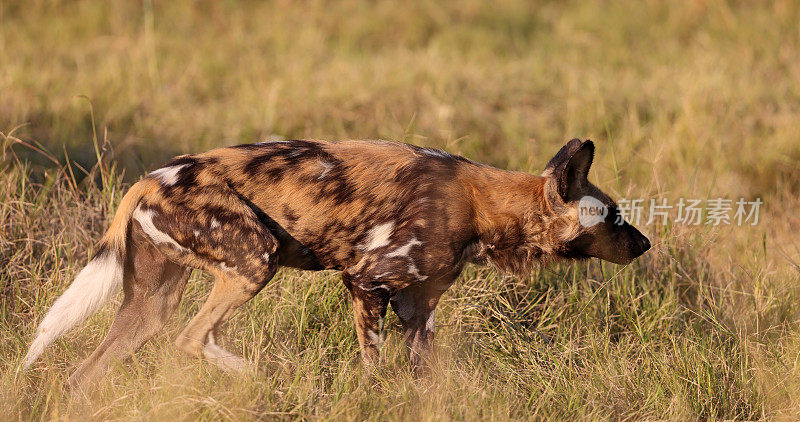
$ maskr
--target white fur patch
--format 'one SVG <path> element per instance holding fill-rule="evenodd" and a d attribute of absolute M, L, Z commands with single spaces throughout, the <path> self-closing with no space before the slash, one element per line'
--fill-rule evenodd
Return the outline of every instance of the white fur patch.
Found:
<path fill-rule="evenodd" d="M 225 262 L 221 262 L 220 264 L 220 268 L 226 271 L 233 271 L 237 269 L 237 267 L 235 266 L 228 266 Z"/>
<path fill-rule="evenodd" d="M 191 164 L 183 164 L 167 167 L 161 168 L 149 173 L 149 176 L 155 177 L 161 180 L 161 183 L 165 186 L 172 186 L 177 182 L 178 178 L 178 173 L 184 168 Z"/>
<path fill-rule="evenodd" d="M 265 261 L 269 261 L 270 258 L 270 254 L 266 252 L 262 255 L 262 257 Z"/>
<path fill-rule="evenodd" d="M 193 233 L 195 237 L 199 237 L 200 233 L 198 230 L 193 230 Z"/>
<path fill-rule="evenodd" d="M 435 310 L 432 310 L 426 322 L 426 326 L 425 327 L 427 331 L 431 332 L 435 332 Z"/>
<path fill-rule="evenodd" d="M 367 330 L 367 335 L 371 342 L 371 344 L 375 345 L 376 347 L 380 347 L 380 338 L 376 332 L 371 330 Z"/>
<path fill-rule="evenodd" d="M 70 329 L 85 320 L 95 312 L 117 292 L 122 285 L 123 277 L 123 266 L 115 253 L 109 252 L 92 259 L 81 271 L 65 292 L 55 301 L 37 329 L 35 338 L 23 361 L 23 367 L 27 369 L 41 354 L 45 348 Z"/>
<path fill-rule="evenodd" d="M 432 149 L 426 149 L 428 148 L 420 150 L 422 153 L 429 156 L 441 158 L 448 158 L 452 157 L 452 155 L 446 152 L 438 150 Z"/>
<path fill-rule="evenodd" d="M 217 229 L 216 228 L 220 227 L 220 224 L 218 220 L 214 218 L 213 217 L 210 223 L 210 227 L 213 229 Z"/>
<path fill-rule="evenodd" d="M 413 276 L 418 280 L 420 281 L 424 280 L 428 278 L 428 275 L 424 276 L 420 274 L 418 269 L 414 263 L 410 263 L 408 267 L 408 273 Z"/>
<path fill-rule="evenodd" d="M 264 141 L 257 142 L 253 145 L 264 145 L 275 144 L 286 143 L 290 142 L 288 140 L 284 140 L 282 136 L 275 134 L 269 134 Z"/>
<path fill-rule="evenodd" d="M 133 213 L 133 218 L 138 222 L 139 222 L 144 232 L 157 244 L 161 244 L 165 243 L 170 245 L 183 252 L 188 251 L 188 249 L 183 247 L 167 234 L 162 232 L 156 228 L 153 222 L 153 217 L 156 213 L 151 209 L 144 210 L 140 205 Z"/>
<path fill-rule="evenodd" d="M 213 334 L 210 333 L 207 341 L 204 347 L 203 352 L 204 357 L 216 365 L 224 369 L 237 372 L 245 372 L 250 368 L 250 364 L 242 358 L 228 351 L 216 344 Z"/>
<path fill-rule="evenodd" d="M 363 247 L 367 251 L 373 250 L 385 246 L 389 244 L 389 239 L 393 233 L 394 226 L 394 222 L 388 222 L 373 227 L 369 232 L 365 243 Z"/>
<path fill-rule="evenodd" d="M 389 291 L 389 288 L 387 286 L 383 285 L 379 285 L 372 287 L 364 287 L 363 285 L 359 284 L 359 288 L 365 291 L 371 291 L 379 289 L 384 289 L 388 291 Z"/>
<path fill-rule="evenodd" d="M 319 162 L 323 170 L 317 178 L 317 180 L 321 180 L 325 178 L 333 168 L 334 168 L 335 164 L 328 161 L 323 160 L 319 160 Z"/>
<path fill-rule="evenodd" d="M 387 258 L 408 256 L 410 251 L 412 247 L 418 245 L 422 245 L 422 242 L 417 240 L 415 237 L 408 242 L 404 245 L 385 255 Z"/>

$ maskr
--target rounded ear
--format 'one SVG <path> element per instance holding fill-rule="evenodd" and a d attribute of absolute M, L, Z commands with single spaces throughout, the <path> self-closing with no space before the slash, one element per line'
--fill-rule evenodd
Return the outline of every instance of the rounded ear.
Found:
<path fill-rule="evenodd" d="M 578 139 L 573 139 L 563 146 L 559 151 L 550 161 L 547 165 L 542 175 L 554 179 L 558 193 L 564 201 L 579 199 L 582 188 L 584 188 L 588 182 L 588 173 L 593 160 L 594 152 L 594 143 L 590 140 L 582 142 Z"/>

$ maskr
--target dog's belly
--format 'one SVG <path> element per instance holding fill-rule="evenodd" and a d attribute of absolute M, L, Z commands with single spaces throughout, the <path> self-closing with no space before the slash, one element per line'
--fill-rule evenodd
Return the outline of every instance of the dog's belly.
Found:
<path fill-rule="evenodd" d="M 279 265 L 305 270 L 344 269 L 357 263 L 363 256 L 372 232 L 378 227 L 391 225 L 392 229 L 385 234 L 388 243 L 390 237 L 400 242 L 408 234 L 394 228 L 404 226 L 410 215 L 384 207 L 381 213 L 370 207 L 349 206 L 346 212 L 336 213 L 321 207 L 302 210 L 297 210 L 297 202 L 303 200 L 301 191 L 295 197 L 295 201 L 273 202 L 266 204 L 259 204 L 244 198 L 256 213 L 261 221 L 278 240 L 278 261 Z"/>
<path fill-rule="evenodd" d="M 370 228 L 380 224 L 376 222 L 375 217 L 361 218 L 359 210 L 354 210 L 348 218 L 327 218 L 321 215 L 310 215 L 306 217 L 312 222 L 305 224 L 296 222 L 292 223 L 284 220 L 282 215 L 278 215 L 275 222 L 269 225 L 270 229 L 279 241 L 279 264 L 285 266 L 308 270 L 336 269 L 341 270 L 354 265 L 363 257 L 365 250 L 365 244 L 369 235 Z M 390 220 L 392 217 L 385 216 L 384 219 Z"/>
<path fill-rule="evenodd" d="M 337 266 L 331 267 L 327 267 L 322 264 L 313 250 L 295 238 L 284 229 L 281 225 L 271 218 L 267 216 L 260 218 L 267 226 L 272 234 L 278 239 L 278 265 L 307 270 L 316 271 L 331 268 L 340 268 Z"/>

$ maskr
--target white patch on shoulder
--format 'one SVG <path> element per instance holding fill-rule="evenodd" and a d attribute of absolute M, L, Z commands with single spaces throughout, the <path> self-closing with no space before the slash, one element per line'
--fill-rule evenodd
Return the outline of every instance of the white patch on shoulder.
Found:
<path fill-rule="evenodd" d="M 191 164 L 187 164 L 177 165 L 161 168 L 149 173 L 149 176 L 155 177 L 161 180 L 161 183 L 165 186 L 172 186 L 177 182 L 178 178 L 178 173 L 184 168 Z"/>
<path fill-rule="evenodd" d="M 370 251 L 385 246 L 389 244 L 389 239 L 393 233 L 394 226 L 394 222 L 387 222 L 373 227 L 369 232 L 367 236 L 367 239 L 363 246 L 365 251 Z"/>
<path fill-rule="evenodd" d="M 237 267 L 235 266 L 228 266 L 225 262 L 221 262 L 219 267 L 226 271 L 232 271 L 237 269 Z"/>
<path fill-rule="evenodd" d="M 419 281 L 421 281 L 426 279 L 428 278 L 427 274 L 426 276 L 421 275 L 418 269 L 414 263 L 410 263 L 408 267 L 408 273 L 413 276 Z"/>
<path fill-rule="evenodd" d="M 153 217 L 155 212 L 151 209 L 144 210 L 141 206 L 138 206 L 133 213 L 133 217 L 141 226 L 143 230 L 151 239 L 156 244 L 161 244 L 165 243 L 170 245 L 183 252 L 189 251 L 188 249 L 182 246 L 170 236 L 156 228 L 153 222 Z"/>
<path fill-rule="evenodd" d="M 432 310 L 426 322 L 426 326 L 425 327 L 427 331 L 431 332 L 435 332 L 435 310 Z"/>
<path fill-rule="evenodd" d="M 210 223 L 210 227 L 213 229 L 218 228 L 220 225 L 219 221 L 217 219 L 213 218 L 212 219 Z"/>
<path fill-rule="evenodd" d="M 414 237 L 408 242 L 404 245 L 387 254 L 386 256 L 387 258 L 408 256 L 409 253 L 412 247 L 418 245 L 422 245 L 422 242 L 418 240 Z"/>

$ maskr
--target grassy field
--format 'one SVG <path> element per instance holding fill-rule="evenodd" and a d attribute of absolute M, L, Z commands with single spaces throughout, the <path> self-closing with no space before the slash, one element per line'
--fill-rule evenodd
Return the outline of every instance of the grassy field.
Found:
<path fill-rule="evenodd" d="M 796 2 L 529 2 L 521 0 L 440 2 L 298 2 L 0 1 L 0 396 L 1 420 L 99 419 L 195 420 L 284 418 L 405 419 L 721 419 L 800 418 L 800 147 L 800 4 Z M 566 139 L 593 138 L 599 148 L 590 179 L 616 198 L 762 198 L 759 225 L 643 225 L 655 248 L 626 268 L 596 261 L 539 269 L 528 279 L 507 278 L 488 268 L 470 267 L 445 296 L 437 314 L 437 369 L 429 381 L 414 380 L 407 370 L 396 318 L 389 316 L 385 363 L 371 380 L 362 377 L 347 294 L 336 272 L 308 273 L 284 270 L 228 325 L 229 346 L 260 365 L 259 375 L 237 378 L 175 351 L 170 341 L 200 306 L 213 280 L 195 272 L 175 319 L 130 360 L 119 364 L 88 401 L 71 399 L 63 390 L 64 380 L 106 333 L 119 300 L 64 337 L 27 373 L 16 370 L 38 321 L 83 265 L 129 183 L 174 155 L 251 141 L 300 138 L 381 138 L 443 148 L 495 166 L 538 173 Z"/>

